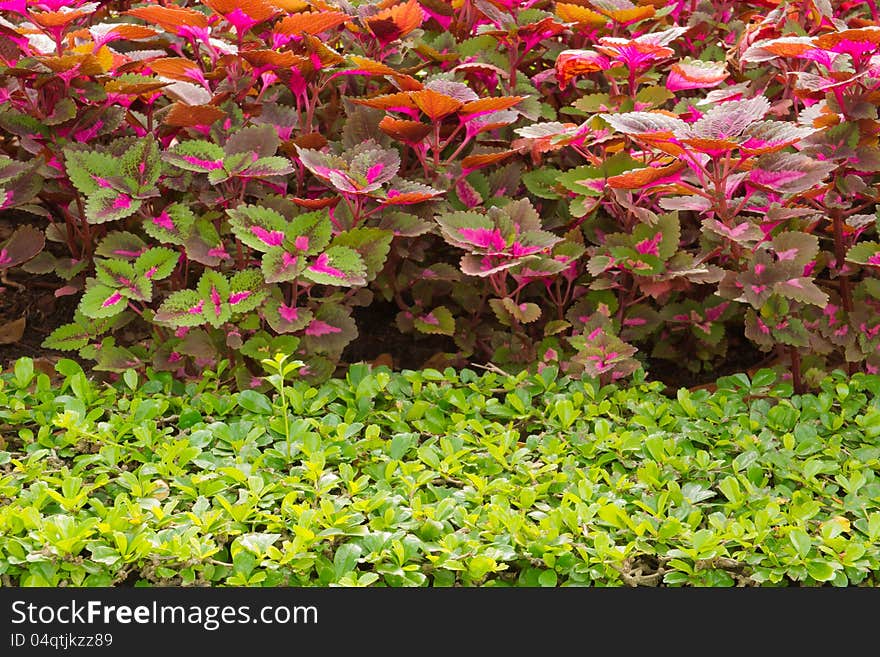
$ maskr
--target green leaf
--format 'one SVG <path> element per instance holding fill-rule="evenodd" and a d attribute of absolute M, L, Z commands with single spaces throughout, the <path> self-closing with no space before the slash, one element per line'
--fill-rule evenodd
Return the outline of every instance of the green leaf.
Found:
<path fill-rule="evenodd" d="M 556 200 L 564 198 L 563 194 L 558 190 L 560 170 L 554 168 L 544 167 L 528 172 L 522 176 L 522 180 L 528 191 L 535 196 L 541 198 L 551 200 Z"/>
<path fill-rule="evenodd" d="M 809 575 L 815 580 L 821 582 L 825 582 L 834 579 L 837 571 L 835 569 L 831 564 L 825 561 L 815 559 L 807 561 L 806 568 Z"/>
<path fill-rule="evenodd" d="M 358 545 L 351 543 L 346 543 L 338 547 L 333 558 L 334 570 L 337 578 L 355 569 L 362 550 Z"/>
<path fill-rule="evenodd" d="M 88 344 L 93 337 L 95 331 L 90 327 L 74 322 L 59 326 L 46 337 L 42 344 L 43 348 L 56 349 L 64 351 L 71 351 L 80 349 Z"/>
<path fill-rule="evenodd" d="M 812 546 L 812 542 L 808 534 L 800 529 L 792 529 L 789 533 L 789 539 L 797 551 L 799 556 L 804 560 L 810 551 Z"/>
<path fill-rule="evenodd" d="M 237 394 L 237 404 L 249 412 L 265 415 L 271 415 L 273 411 L 272 406 L 267 396 L 254 390 L 243 390 Z"/>
<path fill-rule="evenodd" d="M 538 581 L 541 587 L 555 587 L 558 581 L 558 577 L 555 570 L 543 570 L 538 577 Z"/>
<path fill-rule="evenodd" d="M 859 264 L 880 266 L 880 243 L 872 241 L 863 241 L 851 247 L 846 255 L 846 260 Z"/>

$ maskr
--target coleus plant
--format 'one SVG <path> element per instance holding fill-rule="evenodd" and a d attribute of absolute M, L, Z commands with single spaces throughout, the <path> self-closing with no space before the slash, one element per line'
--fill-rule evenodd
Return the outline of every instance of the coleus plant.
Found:
<path fill-rule="evenodd" d="M 769 11 L 762 2 L 670 3 L 593 0 L 547 3 L 470 0 L 452 5 L 434 0 L 377 3 L 186 0 L 173 4 L 17 2 L 0 4 L 0 209 L 43 213 L 49 250 L 13 258 L 9 242 L 6 265 L 62 277 L 59 294 L 83 294 L 75 320 L 48 338 L 47 345 L 77 349 L 111 371 L 154 359 L 157 364 L 191 376 L 224 357 L 245 356 L 234 372 L 241 386 L 256 383 L 254 363 L 276 351 L 298 352 L 304 376 L 328 375 L 357 331 L 351 312 L 377 295 L 398 305 L 401 330 L 453 336 L 461 355 L 514 366 L 540 359 L 611 382 L 651 356 L 707 367 L 725 355 L 728 328 L 742 329 L 762 348 L 783 349 L 797 368 L 800 358 L 876 365 L 876 242 L 872 241 L 876 161 L 876 32 L 870 10 L 852 3 L 781 3 Z M 153 340 L 122 344 L 121 329 Z"/>

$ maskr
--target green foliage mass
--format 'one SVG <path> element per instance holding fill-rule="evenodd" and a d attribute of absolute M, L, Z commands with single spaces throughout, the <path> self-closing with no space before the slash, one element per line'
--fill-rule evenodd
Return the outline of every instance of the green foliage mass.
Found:
<path fill-rule="evenodd" d="M 166 373 L 125 373 L 114 386 L 92 383 L 73 360 L 59 361 L 56 373 L 36 371 L 32 360 L 22 359 L 0 377 L 0 580 L 7 586 L 209 585 L 218 586 L 817 586 L 880 585 L 880 376 L 831 377 L 816 395 L 796 395 L 769 370 L 721 379 L 715 392 L 680 390 L 673 399 L 638 371 L 626 387 L 569 379 L 550 367 L 539 374 L 512 376 L 463 370 L 392 372 L 360 365 L 316 387 L 298 379 L 299 364 L 281 357 L 264 361 L 274 393 L 223 391 L 223 367 L 186 386 Z"/>

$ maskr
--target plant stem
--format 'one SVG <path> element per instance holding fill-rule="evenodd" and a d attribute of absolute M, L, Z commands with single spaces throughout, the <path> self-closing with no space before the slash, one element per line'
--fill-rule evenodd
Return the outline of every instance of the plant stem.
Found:
<path fill-rule="evenodd" d="M 841 210 L 840 208 L 832 208 L 830 212 L 833 224 L 834 245 L 835 257 L 835 265 L 839 272 L 840 292 L 841 300 L 848 321 L 853 309 L 853 304 L 852 293 L 850 285 L 849 275 L 844 272 L 846 251 L 843 234 L 843 226 L 844 222 Z M 855 374 L 856 368 L 856 364 L 852 362 L 847 362 L 848 373 L 851 375 Z"/>
<path fill-rule="evenodd" d="M 801 367 L 801 358 L 797 347 L 791 346 L 790 348 L 791 366 L 792 380 L 795 394 L 804 394 L 805 388 L 802 378 Z"/>

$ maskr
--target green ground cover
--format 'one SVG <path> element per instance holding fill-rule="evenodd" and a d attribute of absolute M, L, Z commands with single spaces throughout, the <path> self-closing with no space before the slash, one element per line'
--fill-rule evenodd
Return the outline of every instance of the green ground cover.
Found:
<path fill-rule="evenodd" d="M 672 399 L 638 373 L 630 384 L 605 386 L 561 376 L 553 366 L 539 374 L 512 376 L 468 370 L 393 371 L 355 364 L 345 377 L 314 386 L 293 378 L 297 363 L 265 361 L 272 395 L 253 390 L 231 393 L 219 384 L 224 372 L 206 372 L 202 382 L 185 385 L 165 373 L 126 373 L 115 386 L 94 382 L 72 361 L 62 359 L 53 378 L 25 358 L 0 377 L 0 577 L 5 586 L 209 585 L 214 586 L 544 586 L 575 585 L 750 586 L 879 585 L 880 581 L 880 402 L 880 376 L 835 374 L 814 394 L 796 395 L 769 370 L 719 379 L 717 390 L 681 391 Z"/>

